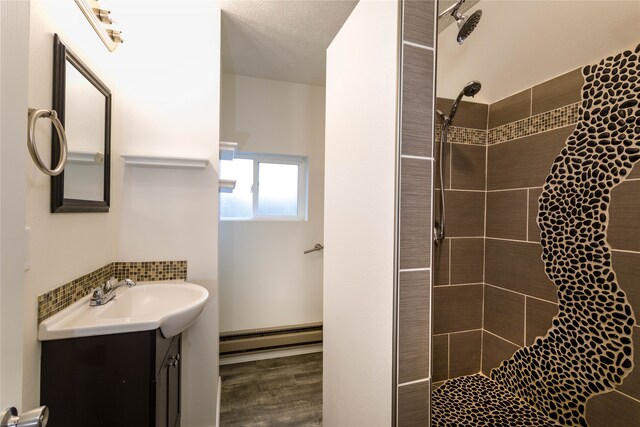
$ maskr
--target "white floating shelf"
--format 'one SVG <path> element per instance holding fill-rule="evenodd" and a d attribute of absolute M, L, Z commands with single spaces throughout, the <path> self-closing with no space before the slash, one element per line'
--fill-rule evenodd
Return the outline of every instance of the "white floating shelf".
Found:
<path fill-rule="evenodd" d="M 207 167 L 210 159 L 206 158 L 167 156 L 146 155 L 126 154 L 121 155 L 127 165 L 136 166 L 143 166 L 163 168 L 180 168 L 203 169 Z"/>
<path fill-rule="evenodd" d="M 81 151 L 69 151 L 68 154 L 67 161 L 71 163 L 82 164 L 100 164 L 103 162 L 104 156 L 101 152 Z"/>
<path fill-rule="evenodd" d="M 238 143 L 234 142 L 226 142 L 220 141 L 219 147 L 220 155 L 219 153 L 220 160 L 232 160 L 235 156 L 237 149 Z"/>
<path fill-rule="evenodd" d="M 231 193 L 235 189 L 236 181 L 237 180 L 219 179 L 219 192 L 224 193 Z"/>

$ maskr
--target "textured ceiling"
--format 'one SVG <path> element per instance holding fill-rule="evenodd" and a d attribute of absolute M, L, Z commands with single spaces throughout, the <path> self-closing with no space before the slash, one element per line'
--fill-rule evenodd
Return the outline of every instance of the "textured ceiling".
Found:
<path fill-rule="evenodd" d="M 303 0 L 286 1 L 282 0 L 223 0 L 220 5 L 223 12 L 222 25 L 222 60 L 223 72 L 268 79 L 319 85 L 325 85 L 326 49 L 342 26 L 357 3 L 357 0 L 347 1 L 329 0 L 325 1 Z"/>
<path fill-rule="evenodd" d="M 475 30 L 461 46 L 456 42 L 457 26 L 452 24 L 439 34 L 438 43 L 437 84 L 438 97 L 455 98 L 466 83 L 471 80 L 481 80 L 483 90 L 474 98 L 476 102 L 494 102 L 532 86 L 626 49 L 635 48 L 640 41 L 640 1 L 594 0 L 590 1 L 536 0 L 480 0 L 469 13 L 479 9 L 483 10 L 482 18 Z"/>

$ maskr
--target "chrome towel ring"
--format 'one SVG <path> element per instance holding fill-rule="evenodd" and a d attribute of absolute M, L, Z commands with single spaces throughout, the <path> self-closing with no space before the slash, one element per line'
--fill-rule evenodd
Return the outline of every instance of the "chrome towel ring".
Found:
<path fill-rule="evenodd" d="M 34 162 L 40 171 L 50 176 L 54 176 L 58 175 L 64 170 L 66 163 L 68 151 L 67 142 L 65 132 L 55 110 L 39 109 L 29 109 L 28 124 L 28 135 L 27 144 L 29 152 Z M 56 129 L 60 146 L 60 158 L 57 166 L 53 169 L 49 169 L 44 163 L 38 153 L 35 138 L 35 129 L 36 121 L 41 117 L 50 119 Z"/>

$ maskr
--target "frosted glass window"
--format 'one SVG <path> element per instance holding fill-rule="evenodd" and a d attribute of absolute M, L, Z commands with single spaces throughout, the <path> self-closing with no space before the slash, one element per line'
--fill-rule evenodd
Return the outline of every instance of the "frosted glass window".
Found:
<path fill-rule="evenodd" d="M 253 197 L 252 193 L 254 160 L 237 158 L 232 160 L 222 160 L 220 163 L 220 178 L 226 179 L 236 180 L 236 186 L 232 193 L 220 193 L 220 219 L 251 219 L 253 216 Z"/>
<path fill-rule="evenodd" d="M 259 163 L 258 168 L 258 186 L 259 190 L 258 195 L 257 214 L 261 216 L 298 216 L 298 192 L 299 166 L 294 164 Z"/>
<path fill-rule="evenodd" d="M 307 186 L 307 172 L 308 158 L 303 156 L 256 153 L 237 153 L 233 160 L 220 160 L 220 179 L 236 180 L 235 189 L 230 193 L 220 193 L 220 219 L 229 221 L 292 220 L 306 220 Z"/>

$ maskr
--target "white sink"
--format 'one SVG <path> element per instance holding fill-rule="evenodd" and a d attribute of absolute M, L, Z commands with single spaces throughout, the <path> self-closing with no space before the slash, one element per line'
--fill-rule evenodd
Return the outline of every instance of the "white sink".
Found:
<path fill-rule="evenodd" d="M 159 328 L 166 338 L 179 334 L 192 324 L 202 311 L 209 295 L 206 289 L 198 285 L 182 282 L 174 283 L 151 283 L 139 284 L 131 288 L 123 287 L 116 289 L 116 297 L 105 305 L 96 307 L 89 307 L 90 294 L 65 309 L 42 322 L 39 326 L 38 337 L 39 341 L 150 330 Z"/>

